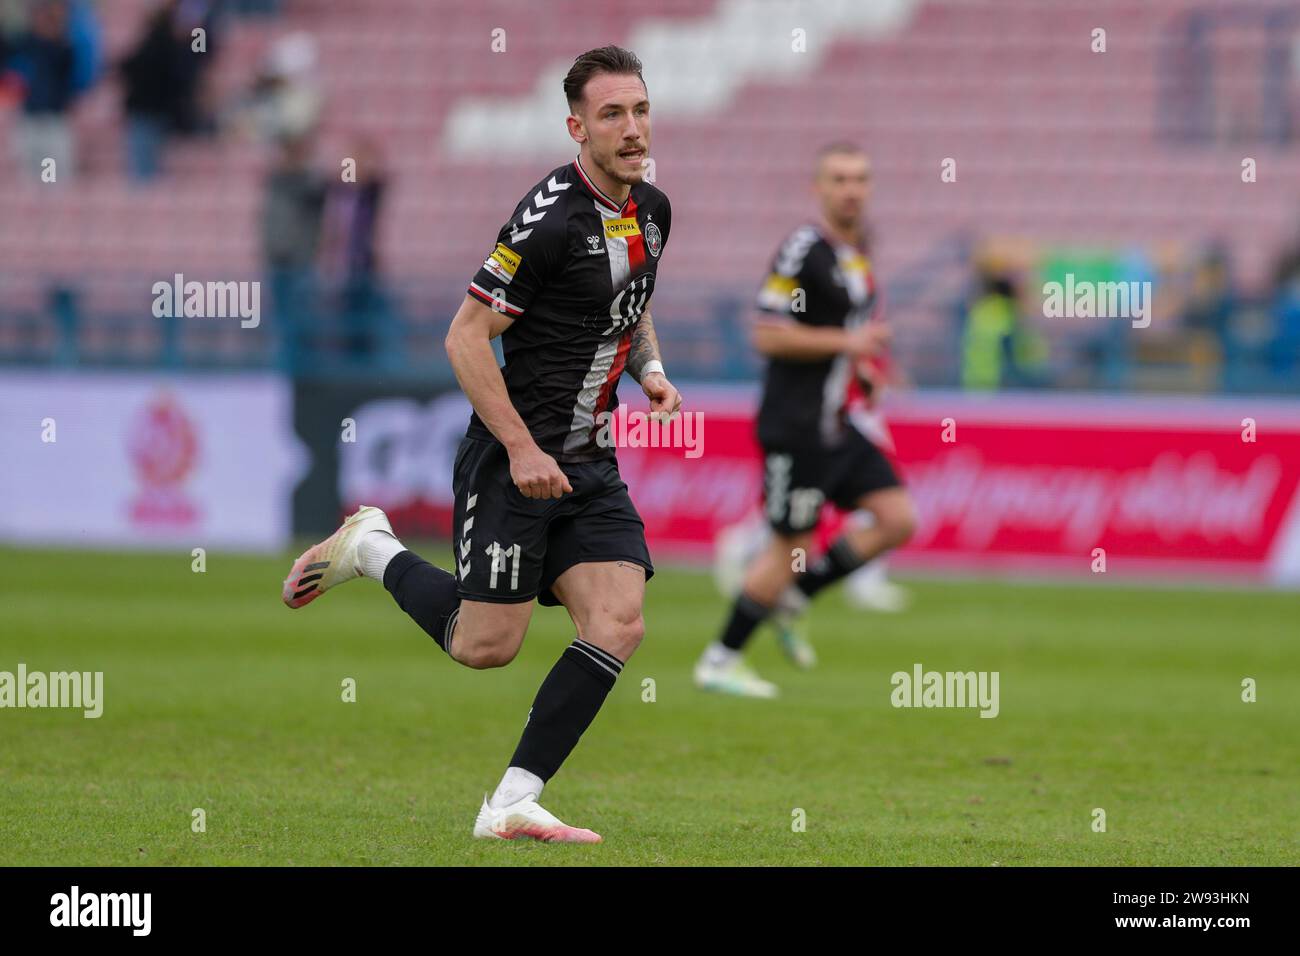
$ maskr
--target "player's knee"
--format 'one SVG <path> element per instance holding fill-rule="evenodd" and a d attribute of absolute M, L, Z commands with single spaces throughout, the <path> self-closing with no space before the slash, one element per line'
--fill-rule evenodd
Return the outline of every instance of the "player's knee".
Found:
<path fill-rule="evenodd" d="M 480 644 L 455 648 L 456 658 L 459 662 L 472 669 L 488 669 L 502 667 L 510 663 L 517 654 L 517 648 L 499 644 Z"/>
<path fill-rule="evenodd" d="M 774 534 L 768 548 L 768 558 L 772 566 L 782 574 L 788 570 L 792 576 L 795 572 L 800 557 L 806 557 L 812 541 L 812 533 L 800 531 L 789 535 Z"/>
<path fill-rule="evenodd" d="M 915 510 L 910 501 L 904 501 L 899 503 L 880 518 L 881 527 L 890 548 L 896 548 L 901 546 L 911 539 L 916 529 L 917 520 Z"/>
<path fill-rule="evenodd" d="M 645 634 L 644 619 L 638 608 L 624 611 L 611 613 L 596 623 L 588 639 L 621 660 L 626 662 L 639 646 Z"/>
<path fill-rule="evenodd" d="M 520 637 L 504 630 L 480 634 L 470 632 L 462 633 L 462 629 L 458 627 L 453 639 L 452 650 L 454 659 L 472 669 L 488 669 L 506 666 L 515 658 L 522 642 Z"/>
<path fill-rule="evenodd" d="M 631 655 L 644 639 L 646 629 L 643 616 L 639 612 L 623 625 L 623 641 L 628 646 L 627 657 Z"/>

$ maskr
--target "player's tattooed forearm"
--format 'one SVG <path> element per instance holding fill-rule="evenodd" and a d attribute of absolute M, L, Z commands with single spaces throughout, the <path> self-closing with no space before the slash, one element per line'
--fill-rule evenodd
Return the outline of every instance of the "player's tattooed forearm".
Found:
<path fill-rule="evenodd" d="M 632 335 L 629 354 L 626 367 L 635 380 L 640 382 L 645 365 L 649 362 L 661 358 L 651 315 L 647 312 L 640 317 L 635 326 Z"/>

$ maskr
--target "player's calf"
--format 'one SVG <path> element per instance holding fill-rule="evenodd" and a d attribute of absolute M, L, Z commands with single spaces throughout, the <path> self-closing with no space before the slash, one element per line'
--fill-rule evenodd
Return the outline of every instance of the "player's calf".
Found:
<path fill-rule="evenodd" d="M 824 589 L 848 576 L 884 552 L 900 546 L 909 540 L 914 531 L 916 522 L 914 507 L 906 490 L 900 487 L 892 487 L 864 495 L 858 504 L 860 508 L 871 513 L 874 520 L 870 525 L 849 528 L 837 538 L 822 556 L 799 577 L 796 587 L 808 599 Z"/>
<path fill-rule="evenodd" d="M 758 627 L 771 616 L 782 596 L 796 576 L 793 568 L 794 552 L 807 546 L 809 538 L 808 534 L 786 535 L 777 533 L 756 557 L 746 573 L 741 591 L 733 603 L 731 612 L 718 639 L 705 653 L 705 659 L 718 666 L 731 665 L 732 655 L 739 654 L 745 647 Z"/>
<path fill-rule="evenodd" d="M 399 604 L 444 650 L 448 650 L 461 604 L 456 576 L 434 566 L 404 546 L 394 534 L 385 514 L 378 508 L 362 506 L 342 524 L 333 535 L 304 552 L 296 561 L 283 585 L 282 598 L 289 607 L 296 608 L 306 605 L 334 586 L 357 577 L 368 577 L 381 582 Z M 493 666 L 485 653 L 475 658 L 484 660 L 483 666 Z"/>
<path fill-rule="evenodd" d="M 566 827 L 535 806 L 542 790 L 576 746 L 615 685 L 627 659 L 641 641 L 645 628 L 641 613 L 645 576 L 642 566 L 616 561 L 575 564 L 550 584 L 555 597 L 566 607 L 581 635 L 564 650 L 538 690 L 517 747 L 501 783 L 484 806 L 475 834 L 508 836 L 516 824 L 526 827 L 517 833 L 539 839 L 576 839 L 583 843 L 595 834 Z M 496 608 L 513 608 L 519 605 L 501 604 Z"/>
<path fill-rule="evenodd" d="M 450 654 L 450 645 L 461 604 L 456 576 L 436 567 L 413 552 L 405 548 L 394 538 L 390 541 L 368 535 L 362 551 L 367 558 L 366 575 L 381 581 L 401 608 L 445 651 Z"/>
<path fill-rule="evenodd" d="M 645 570 L 631 561 L 616 561 L 582 563 L 567 570 L 552 585 L 553 592 L 569 612 L 582 640 L 594 645 L 625 663 L 638 648 L 645 634 L 646 627 L 642 612 L 644 600 Z"/>

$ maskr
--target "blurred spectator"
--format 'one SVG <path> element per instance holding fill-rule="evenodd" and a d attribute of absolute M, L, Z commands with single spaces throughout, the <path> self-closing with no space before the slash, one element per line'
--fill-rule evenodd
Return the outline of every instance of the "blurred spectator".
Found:
<path fill-rule="evenodd" d="M 283 0 L 229 0 L 228 6 L 232 12 L 242 15 L 277 16 L 282 13 Z"/>
<path fill-rule="evenodd" d="M 215 52 L 214 22 L 216 4 L 203 0 L 165 0 L 147 20 L 144 32 L 137 44 L 120 65 L 125 92 L 127 167 L 136 180 L 147 181 L 159 174 L 162 149 L 169 134 L 190 134 L 204 129 L 206 124 L 199 102 L 201 80 Z M 198 28 L 205 30 L 204 52 L 195 52 L 193 31 Z"/>
<path fill-rule="evenodd" d="M 68 38 L 74 49 L 73 87 L 76 95 L 89 90 L 98 82 L 102 70 L 103 50 L 102 30 L 94 8 L 90 0 L 71 0 L 69 7 Z"/>
<path fill-rule="evenodd" d="M 281 339 L 283 364 L 289 369 L 296 368 L 296 359 L 310 352 L 309 326 L 315 308 L 316 278 L 314 267 L 318 250 L 322 209 L 328 187 L 326 178 L 311 165 L 311 140 L 305 136 L 285 141 L 278 150 L 276 163 L 266 181 L 261 227 L 264 262 L 271 290 L 273 312 Z"/>
<path fill-rule="evenodd" d="M 1275 266 L 1273 277 L 1272 310 L 1274 325 L 1272 339 L 1268 349 L 1268 360 L 1270 369 L 1275 375 L 1289 377 L 1300 364 L 1300 238 L 1282 251 Z"/>
<path fill-rule="evenodd" d="M 19 32 L 8 17 L 0 16 L 0 109 L 8 109 L 11 105 L 15 107 L 22 103 L 23 87 L 21 79 L 11 68 L 10 56 L 12 52 L 12 43 L 10 36 Z M 0 5 L 0 14 L 5 9 Z"/>
<path fill-rule="evenodd" d="M 1184 309 L 1184 323 L 1187 330 L 1210 334 L 1220 346 L 1226 344 L 1231 333 L 1230 322 L 1238 307 L 1237 295 L 1232 280 L 1230 256 L 1226 247 L 1216 242 L 1193 265 L 1190 286 Z"/>
<path fill-rule="evenodd" d="M 306 33 L 294 33 L 282 38 L 272 46 L 264 63 L 250 90 L 236 107 L 236 125 L 264 142 L 276 143 L 303 138 L 315 132 L 324 106 L 316 71 L 317 54 L 315 40 Z"/>
<path fill-rule="evenodd" d="M 378 144 L 370 137 L 357 137 L 348 156 L 355 164 L 355 181 L 334 180 L 328 190 L 323 214 L 321 270 L 324 284 L 335 301 L 343 322 L 346 350 L 355 357 L 367 357 L 374 348 L 374 325 L 379 319 L 382 306 L 377 278 L 377 225 L 386 183 L 386 174 Z"/>
<path fill-rule="evenodd" d="M 24 173 L 39 179 L 46 159 L 54 160 L 57 179 L 64 182 L 74 176 L 75 148 L 69 113 L 77 91 L 77 66 L 75 49 L 69 37 L 69 9 L 65 0 L 38 0 L 32 7 L 27 31 L 18 35 L 9 52 L 9 68 L 18 74 L 23 86 L 22 109 L 15 125 L 15 148 L 18 161 Z"/>
<path fill-rule="evenodd" d="M 174 81 L 177 85 L 176 110 L 172 119 L 173 130 L 181 136 L 215 132 L 214 112 L 205 89 L 205 83 L 220 48 L 219 16 L 223 5 L 222 0 L 177 0 L 173 22 L 176 40 L 174 67 Z M 194 49 L 194 33 L 195 29 L 202 29 L 204 36 L 204 49 L 201 53 Z"/>
<path fill-rule="evenodd" d="M 995 269 L 983 268 L 980 272 L 977 292 L 966 313 L 963 338 L 961 375 L 963 388 L 974 390 L 993 390 L 1006 387 L 1028 387 L 1042 384 L 1042 366 L 1046 356 L 1044 341 L 1023 321 L 1020 311 L 1018 290 L 1011 276 Z"/>
<path fill-rule="evenodd" d="M 172 24 L 173 4 L 165 4 L 150 15 L 142 38 L 120 65 L 125 95 L 127 166 L 130 176 L 141 181 L 151 179 L 159 172 L 162 147 L 175 107 L 175 89 L 170 83 L 174 45 Z"/>

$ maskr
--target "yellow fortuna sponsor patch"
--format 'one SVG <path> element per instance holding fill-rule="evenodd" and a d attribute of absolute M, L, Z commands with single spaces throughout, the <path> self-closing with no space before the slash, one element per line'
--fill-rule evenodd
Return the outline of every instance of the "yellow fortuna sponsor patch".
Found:
<path fill-rule="evenodd" d="M 788 298 L 798 286 L 797 278 L 784 276 L 774 273 L 769 275 L 763 287 L 763 291 L 783 298 Z"/>
<path fill-rule="evenodd" d="M 629 217 L 604 221 L 604 230 L 606 238 L 626 238 L 641 234 L 635 218 Z"/>
<path fill-rule="evenodd" d="M 855 254 L 842 259 L 842 267 L 848 271 L 858 273 L 864 273 L 868 271 L 869 267 L 869 261 L 863 256 L 859 254 Z"/>
<path fill-rule="evenodd" d="M 798 287 L 798 279 L 773 273 L 768 276 L 758 295 L 758 303 L 761 308 L 776 311 L 790 311 L 792 302 L 792 295 Z"/>
<path fill-rule="evenodd" d="M 499 243 L 489 258 L 494 261 L 508 274 L 513 277 L 523 258 L 508 248 L 503 243 Z"/>

